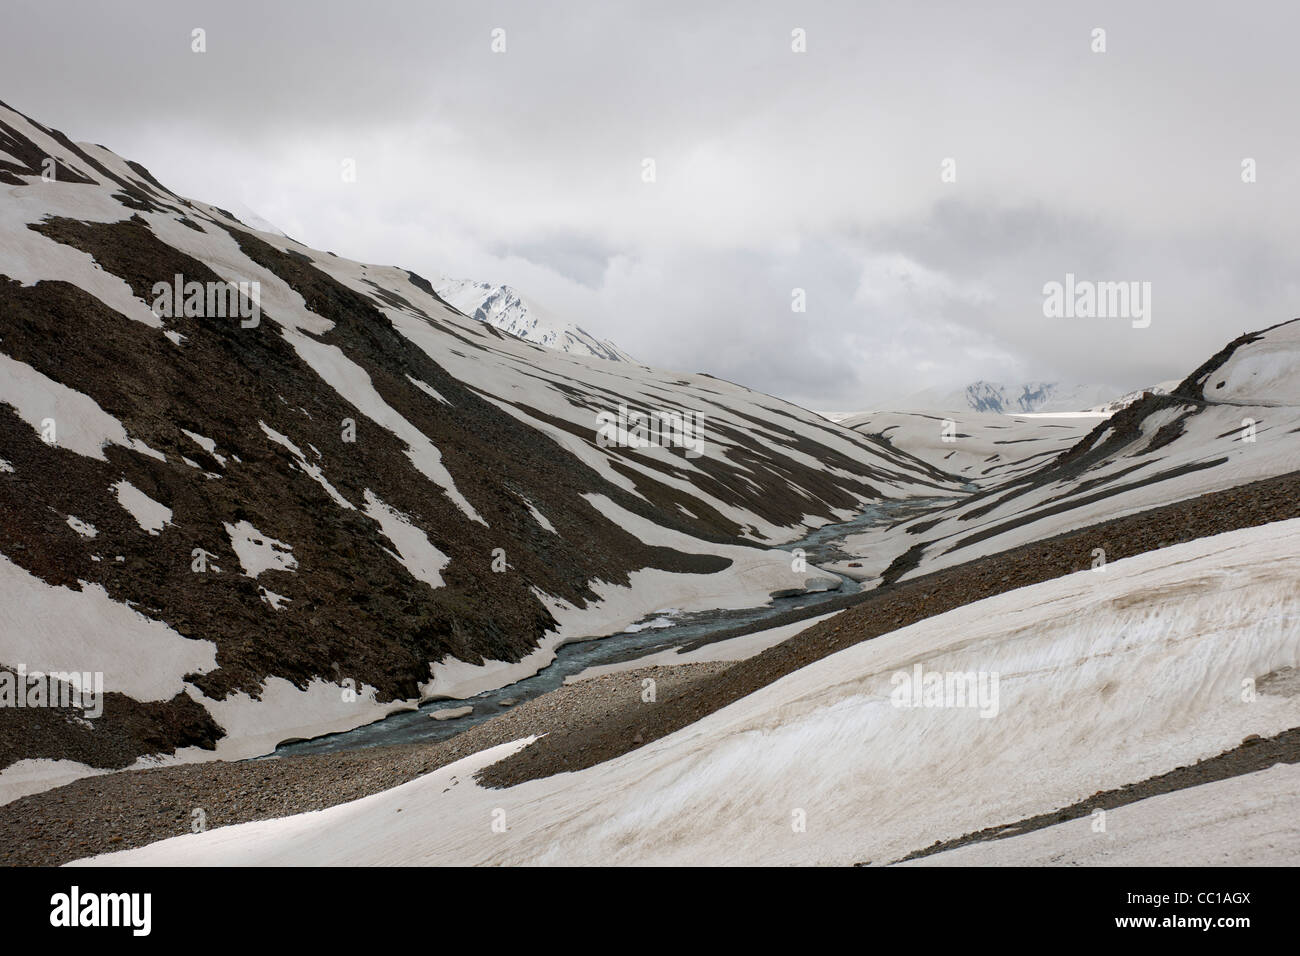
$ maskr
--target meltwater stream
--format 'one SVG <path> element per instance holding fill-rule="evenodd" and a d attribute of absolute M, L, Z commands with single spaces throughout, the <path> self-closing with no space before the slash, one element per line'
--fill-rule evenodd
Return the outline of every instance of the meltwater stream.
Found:
<path fill-rule="evenodd" d="M 859 583 L 839 574 L 842 583 L 838 589 L 775 599 L 765 606 L 736 610 L 716 610 L 673 614 L 669 626 L 645 627 L 636 631 L 579 640 L 559 647 L 555 661 L 535 674 L 511 684 L 463 699 L 439 699 L 346 732 L 282 744 L 275 749 L 274 756 L 320 753 L 366 747 L 439 741 L 459 734 L 470 727 L 503 713 L 507 708 L 560 687 L 566 678 L 590 667 L 623 661 L 708 638 L 712 634 L 761 623 L 791 610 L 815 606 L 862 589 Z M 846 536 L 891 523 L 950 499 L 912 500 L 878 502 L 850 521 L 821 527 L 800 540 L 781 545 L 780 550 L 805 549 L 809 566 L 843 557 L 837 546 Z M 472 705 L 472 713 L 457 719 L 438 721 L 430 719 L 431 712 Z M 650 618 L 665 618 L 661 612 Z"/>

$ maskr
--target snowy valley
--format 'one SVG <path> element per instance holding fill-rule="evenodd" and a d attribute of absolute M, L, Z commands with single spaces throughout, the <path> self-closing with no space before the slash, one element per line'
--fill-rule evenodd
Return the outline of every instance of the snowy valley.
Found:
<path fill-rule="evenodd" d="M 1260 322 L 1181 378 L 1137 391 L 1043 383 L 922 392 L 897 407 L 830 418 L 707 373 L 651 368 L 507 287 L 343 259 L 168 189 L 139 164 L 0 106 L 0 695 L 0 827 L 9 864 L 191 865 L 1288 863 L 1300 848 L 1300 593 L 1300 322 Z M 1171 811 L 1195 820 L 1200 839 L 1184 842 L 1156 821 Z M 27 695 L 36 684 L 75 702 L 55 707 Z M 212 817 L 192 831 L 194 805 Z"/>

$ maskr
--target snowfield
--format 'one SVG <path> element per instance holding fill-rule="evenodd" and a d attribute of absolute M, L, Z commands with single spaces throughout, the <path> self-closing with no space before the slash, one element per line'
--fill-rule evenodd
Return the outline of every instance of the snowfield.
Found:
<path fill-rule="evenodd" d="M 479 754 L 392 790 L 317 813 L 220 829 L 86 861 L 98 864 L 519 864 L 523 863 L 780 864 L 885 863 L 935 842 L 1047 811 L 1233 748 L 1248 734 L 1272 735 L 1300 723 L 1300 698 L 1287 694 L 1246 693 L 1260 677 L 1300 664 L 1299 519 L 1192 541 L 986 599 L 863 643 L 812 664 L 676 733 L 602 765 L 493 792 L 475 786 L 469 775 L 527 741 Z M 1198 803 L 1208 821 L 1231 817 L 1226 800 L 1255 825 L 1283 832 L 1274 815 L 1294 806 L 1294 771 L 1241 778 L 1168 798 Z M 970 707 L 896 707 L 890 696 L 918 664 L 928 673 L 967 672 L 997 676 L 996 717 Z M 1150 839 L 1163 862 L 1220 862 L 1218 842 L 1173 841 L 1168 826 L 1147 825 L 1141 805 L 1114 813 L 1130 847 Z M 1022 839 L 1052 840 L 1048 830 Z"/>

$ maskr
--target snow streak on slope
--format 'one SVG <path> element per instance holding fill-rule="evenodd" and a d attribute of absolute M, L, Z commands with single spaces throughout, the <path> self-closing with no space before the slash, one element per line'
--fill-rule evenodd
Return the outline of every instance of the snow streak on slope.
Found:
<path fill-rule="evenodd" d="M 124 735 L 110 754 L 102 741 L 115 738 L 65 721 L 34 730 L 30 713 L 0 715 L 23 725 L 0 737 L 0 769 L 22 758 L 77 758 L 116 768 L 152 753 L 240 752 L 280 730 L 306 736 L 315 713 L 322 730 L 373 720 L 377 709 L 448 691 L 465 671 L 490 686 L 545 665 L 558 642 L 616 632 L 648 611 L 699 597 L 762 605 L 773 591 L 801 588 L 808 577 L 771 545 L 798 539 L 812 528 L 853 516 L 872 500 L 949 491 L 954 481 L 923 463 L 785 402 L 700 374 L 680 374 L 534 346 L 454 310 L 421 277 L 400 268 L 353 263 L 272 232 L 256 232 L 215 207 L 170 193 L 145 170 L 99 147 L 78 145 L 0 104 L 0 471 L 1 555 L 53 590 L 50 615 L 91 587 L 191 641 L 215 643 L 219 667 L 165 674 L 185 691 L 149 710 L 128 701 L 103 717 Z M 702 415 L 703 455 L 687 456 L 679 446 L 624 447 L 600 442 L 599 415 L 630 412 Z M 193 310 L 163 306 L 157 292 L 177 278 L 209 287 L 258 282 L 260 311 L 254 323 L 209 313 L 202 295 Z M 0 666 L 20 664 L 19 649 L 0 632 Z M 372 689 L 374 708 L 348 699 L 344 688 Z M 40 177 L 47 156 L 56 159 L 55 181 Z"/>
<path fill-rule="evenodd" d="M 1300 724 L 1300 698 L 1264 693 L 1243 701 L 1242 683 L 1300 663 L 1300 519 L 1206 538 L 992 597 L 865 642 L 816 662 L 668 737 L 604 764 L 492 792 L 472 787 L 468 774 L 514 748 L 481 754 L 389 791 L 322 812 L 210 831 L 96 859 L 110 864 L 469 863 L 841 864 L 890 861 L 939 840 L 1044 812 L 1233 748 L 1251 733 L 1268 736 Z M 911 675 L 919 664 L 925 672 L 998 675 L 996 717 L 972 708 L 894 706 L 898 675 Z M 509 831 L 483 837 L 495 810 L 504 813 Z"/>
<path fill-rule="evenodd" d="M 613 361 L 636 363 L 635 359 L 620 350 L 611 342 L 599 339 L 577 325 L 559 320 L 535 304 L 525 300 L 511 287 L 503 285 L 496 286 L 471 280 L 443 278 L 435 288 L 439 296 L 465 315 L 492 325 L 513 336 L 549 349 Z"/>

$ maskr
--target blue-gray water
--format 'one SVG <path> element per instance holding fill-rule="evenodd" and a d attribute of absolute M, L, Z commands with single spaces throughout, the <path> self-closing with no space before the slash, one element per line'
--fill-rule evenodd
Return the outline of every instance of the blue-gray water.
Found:
<path fill-rule="evenodd" d="M 739 626 L 759 624 L 786 611 L 813 606 L 861 589 L 859 583 L 841 575 L 840 589 L 776 599 L 763 606 L 738 610 L 712 610 L 676 615 L 671 626 L 590 638 L 559 647 L 555 661 L 539 672 L 514 683 L 464 699 L 443 699 L 421 705 L 420 709 L 398 713 L 350 731 L 280 745 L 275 756 L 328 752 L 364 747 L 438 741 L 451 737 L 506 710 L 501 700 L 522 702 L 562 686 L 565 678 L 593 666 L 613 663 L 690 643 Z M 800 540 L 779 546 L 781 550 L 804 549 L 810 566 L 839 557 L 837 545 L 845 537 L 875 527 L 886 525 L 938 503 L 936 499 L 884 502 L 873 505 L 851 521 L 824 526 Z M 431 720 L 430 712 L 472 705 L 473 713 L 461 718 L 443 721 Z"/>

